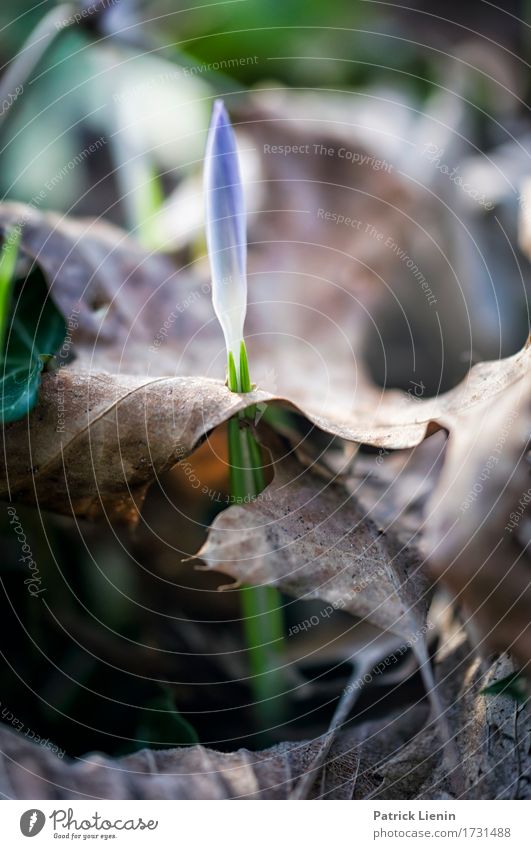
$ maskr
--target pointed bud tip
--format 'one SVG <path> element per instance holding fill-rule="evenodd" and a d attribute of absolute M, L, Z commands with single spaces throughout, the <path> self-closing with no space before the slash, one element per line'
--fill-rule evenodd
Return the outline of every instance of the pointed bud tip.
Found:
<path fill-rule="evenodd" d="M 213 103 L 210 126 L 213 127 L 226 125 L 230 125 L 230 120 L 223 99 L 217 98 Z"/>

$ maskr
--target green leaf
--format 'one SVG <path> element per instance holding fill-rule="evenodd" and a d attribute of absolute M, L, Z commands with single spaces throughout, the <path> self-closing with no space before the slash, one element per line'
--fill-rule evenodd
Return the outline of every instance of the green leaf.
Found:
<path fill-rule="evenodd" d="M 240 348 L 240 374 L 241 392 L 246 393 L 251 392 L 253 388 L 250 379 L 246 347 L 244 341 L 242 340 Z"/>
<path fill-rule="evenodd" d="M 5 338 L 2 342 L 2 355 L 0 377 L 0 422 L 7 423 L 24 417 L 36 405 L 42 372 L 46 363 L 61 346 L 66 334 L 65 322 L 49 296 L 46 282 L 40 270 L 34 269 L 25 281 L 0 285 L 1 292 L 12 291 L 12 304 L 8 319 L 5 323 Z M 11 279 L 14 271 L 14 262 L 11 272 Z M 5 268 L 2 263 L 0 271 Z"/>
<path fill-rule="evenodd" d="M 227 381 L 229 389 L 234 392 L 238 392 L 238 382 L 236 368 L 233 355 L 231 351 L 229 351 L 228 356 L 228 370 Z"/>
<path fill-rule="evenodd" d="M 240 361 L 239 380 L 234 358 L 231 351 L 228 352 L 227 381 L 228 388 L 234 392 L 238 392 L 247 393 L 252 391 L 253 387 L 251 383 L 249 372 L 248 361 L 245 343 L 242 339 L 240 347 Z"/>
<path fill-rule="evenodd" d="M 17 256 L 20 239 L 20 229 L 14 229 L 7 235 L 2 248 L 2 252 L 0 256 L 0 350 L 4 351 L 4 346 L 5 332 L 10 312 L 11 303 L 12 287 L 14 282 Z"/>

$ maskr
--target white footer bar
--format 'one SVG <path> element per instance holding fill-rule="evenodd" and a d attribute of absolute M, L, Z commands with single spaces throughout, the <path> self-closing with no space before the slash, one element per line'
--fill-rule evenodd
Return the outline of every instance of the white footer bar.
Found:
<path fill-rule="evenodd" d="M 446 846 L 460 847 L 488 847 L 526 849 L 531 846 L 531 804 L 527 802 L 496 801 L 424 802 L 390 801 L 375 802 L 351 801 L 282 802 L 266 801 L 225 802 L 219 801 L 5 801 L 0 804 L 1 844 L 6 847 L 28 846 L 91 845 L 172 847 L 190 849 L 285 849 L 295 846 L 305 849 L 364 849 L 368 847 L 424 849 Z M 34 836 L 36 843 L 27 843 Z"/>

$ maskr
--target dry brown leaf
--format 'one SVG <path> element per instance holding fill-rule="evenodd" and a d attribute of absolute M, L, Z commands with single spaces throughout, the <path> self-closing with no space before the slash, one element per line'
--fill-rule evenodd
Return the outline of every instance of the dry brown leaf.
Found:
<path fill-rule="evenodd" d="M 531 657 L 527 613 L 528 573 L 517 563 L 507 580 L 507 592 L 498 592 L 500 576 L 506 573 L 512 540 L 504 540 L 489 561 L 492 570 L 481 567 L 495 548 L 499 522 L 490 521 L 493 505 L 507 514 L 524 490 L 524 465 L 516 462 L 527 442 L 528 408 L 524 402 L 531 347 L 507 359 L 476 365 L 456 388 L 433 399 L 416 400 L 401 392 L 377 390 L 361 374 L 348 344 L 357 320 L 350 293 L 343 290 L 330 302 L 329 315 L 321 311 L 325 302 L 319 290 L 306 291 L 304 278 L 285 291 L 285 280 L 267 281 L 272 286 L 267 304 L 250 309 L 250 360 L 259 370 L 272 366 L 274 370 L 261 384 L 272 388 L 241 398 L 230 393 L 219 380 L 196 376 L 222 370 L 223 347 L 212 318 L 208 292 L 190 275 L 175 275 L 169 260 L 147 256 L 118 230 L 92 222 L 69 222 L 17 205 L 3 205 L 0 218 L 4 225 L 24 220 L 23 252 L 43 265 L 54 297 L 65 312 L 79 307 L 79 326 L 72 334 L 74 363 L 60 357 L 58 373 L 45 375 L 39 405 L 28 419 L 5 428 L 0 497 L 39 503 L 41 507 L 91 517 L 107 514 L 111 519 L 135 520 L 145 489 L 156 476 L 190 453 L 208 432 L 249 403 L 284 399 L 323 431 L 359 443 L 394 449 L 413 447 L 438 428 L 450 432 L 446 470 L 432 498 L 437 507 L 429 548 L 436 570 L 483 620 L 483 633 L 491 632 L 497 648 L 511 648 L 522 661 Z M 504 451 L 507 461 L 498 464 L 481 496 L 457 527 L 452 524 L 456 485 L 461 499 L 473 485 L 472 475 L 480 472 L 505 413 L 513 405 L 519 407 Z M 169 303 L 183 305 L 158 346 L 153 326 L 163 327 Z M 344 509 L 334 517 L 336 537 L 348 539 L 350 517 Z M 381 563 L 383 555 L 370 535 L 371 562 Z M 303 581 L 296 591 L 313 592 L 322 586 L 319 578 L 306 587 Z M 485 449 L 474 437 L 480 426 L 485 436 Z M 103 364 L 116 373 L 85 371 Z M 378 609 L 377 600 L 371 599 L 361 612 Z M 282 344 L 271 344 L 273 333 L 280 333 Z M 344 317 L 341 333 L 331 321 Z M 472 557 L 468 539 L 479 546 Z M 503 489 L 511 498 L 497 499 Z M 314 338 L 319 351 L 305 340 Z M 515 605 L 516 616 L 506 616 Z"/>
<path fill-rule="evenodd" d="M 485 799 L 505 798 L 530 799 L 529 748 L 531 729 L 531 716 L 528 705 L 520 705 L 510 697 L 484 694 L 482 689 L 514 671 L 514 666 L 507 656 L 503 655 L 492 663 L 485 673 L 479 660 L 462 633 L 456 644 L 445 643 L 434 668 L 453 738 L 459 752 L 463 785 L 457 792 L 446 767 L 442 762 L 442 745 L 437 726 L 429 722 L 402 747 L 393 752 L 382 750 L 378 736 L 374 742 L 370 723 L 356 730 L 358 741 L 364 735 L 373 749 L 376 744 L 380 747 L 380 757 L 375 759 L 373 751 L 369 751 L 369 765 L 365 760 L 362 746 L 360 753 L 359 783 L 356 798 L 400 799 L 409 798 L 432 799 L 456 798 Z"/>
<path fill-rule="evenodd" d="M 414 543 L 418 548 L 425 532 L 424 519 L 427 504 L 439 477 L 444 460 L 447 436 L 440 430 L 414 448 L 399 451 L 357 452 L 345 485 L 356 496 L 373 520 L 386 530 L 392 529 L 404 545 Z"/>
<path fill-rule="evenodd" d="M 28 418 L 5 428 L 0 497 L 39 503 L 43 507 L 62 513 L 79 515 L 91 518 L 105 515 L 111 520 L 135 521 L 147 486 L 160 474 L 193 451 L 206 433 L 246 406 L 246 401 L 226 389 L 221 383 L 198 378 L 147 378 L 86 373 L 67 368 L 44 377 L 38 409 Z M 63 407 L 64 415 L 58 418 L 58 404 Z"/>
<path fill-rule="evenodd" d="M 275 444 L 274 481 L 253 503 L 233 506 L 218 515 L 211 526 L 207 540 L 198 553 L 208 568 L 228 574 L 242 584 L 272 585 L 295 597 L 307 600 L 319 598 L 329 603 L 330 610 L 341 609 L 400 636 L 405 646 L 410 646 L 418 662 L 434 717 L 442 726 L 442 737 L 446 742 L 450 737 L 444 718 L 428 655 L 426 635 L 429 629 L 426 618 L 431 595 L 430 583 L 415 548 L 402 545 L 393 530 L 385 532 L 374 523 L 356 499 L 342 484 L 325 481 L 311 469 L 305 469 L 294 459 L 281 453 Z M 450 765 L 457 761 L 451 744 L 445 754 Z"/>
<path fill-rule="evenodd" d="M 80 219 L 41 211 L 22 203 L 0 203 L 0 231 L 5 232 L 17 225 L 21 226 L 20 251 L 26 261 L 37 264 L 46 276 L 51 296 L 68 323 L 67 345 L 59 354 L 59 364 L 66 367 L 73 354 L 82 367 L 131 374 L 202 374 L 204 360 L 198 373 L 194 368 L 198 359 L 193 349 L 187 350 L 184 340 L 188 340 L 197 332 L 199 324 L 206 316 L 199 316 L 199 283 L 187 269 L 179 269 L 167 256 L 148 252 L 124 231 L 100 219 Z M 163 341 L 170 343 L 156 345 L 156 360 L 150 351 L 161 329 L 165 335 Z M 177 309 L 192 298 L 194 309 Z M 157 362 L 157 369 L 153 370 L 152 361 Z M 168 327 L 163 326 L 171 315 Z"/>
<path fill-rule="evenodd" d="M 145 378 L 79 371 L 75 363 L 44 377 L 39 405 L 26 421 L 16 422 L 5 428 L 1 497 L 34 502 L 38 496 L 42 507 L 68 513 L 73 510 L 84 516 L 96 516 L 107 509 L 111 517 L 132 517 L 131 491 L 140 493 L 157 475 L 191 452 L 203 436 L 249 403 L 267 403 L 275 396 L 259 391 L 240 398 L 229 392 L 220 381 L 161 377 Z M 529 358 L 529 348 L 506 360 L 477 365 L 455 390 L 428 401 L 414 401 L 400 392 L 381 392 L 364 384 L 352 396 L 339 384 L 334 403 L 303 382 L 289 398 L 315 424 L 332 435 L 381 447 L 395 448 L 412 447 L 437 427 L 457 428 L 465 415 L 481 414 L 486 403 L 495 404 L 507 387 L 524 379 Z M 62 459 L 67 447 L 78 464 L 71 484 L 68 479 L 73 475 Z M 97 440 L 93 427 L 100 428 Z"/>
<path fill-rule="evenodd" d="M 414 704 L 395 713 L 350 726 L 335 738 L 322 767 L 315 768 L 323 741 L 284 743 L 257 753 L 244 749 L 231 753 L 220 753 L 201 746 L 154 751 L 145 749 L 117 760 L 97 752 L 75 759 L 64 759 L 11 730 L 0 726 L 0 792 L 5 798 L 22 799 L 143 798 L 188 799 L 289 799 L 311 769 L 314 773 L 309 797 L 335 799 L 367 798 L 426 799 L 454 798 L 447 771 L 441 767 L 441 746 L 434 724 L 426 724 L 427 710 L 425 704 Z M 465 640 L 439 658 L 436 675 L 445 685 L 450 724 L 457 741 L 465 766 L 466 786 L 461 796 L 474 799 L 529 798 L 529 711 L 505 696 L 482 695 L 481 689 L 514 669 L 505 656 L 497 660 L 484 675 Z"/>
<path fill-rule="evenodd" d="M 99 221 L 68 219 L 20 204 L 0 204 L 0 229 L 23 221 L 22 252 L 40 265 L 48 278 L 51 294 L 68 320 L 74 309 L 77 326 L 71 328 L 73 352 L 84 368 L 150 376 L 222 376 L 224 372 L 224 345 L 211 308 L 209 280 L 204 261 L 180 270 L 166 257 L 146 253 L 125 232 Z M 411 447 L 419 442 L 432 421 L 474 400 L 474 392 L 497 391 L 504 374 L 509 381 L 514 370 L 510 360 L 474 368 L 458 389 L 423 404 L 400 392 L 384 392 L 367 381 L 359 354 L 358 336 L 368 320 L 350 286 L 273 270 L 251 275 L 247 333 L 253 379 L 263 389 L 302 408 L 319 426 L 352 440 L 381 444 L 391 448 Z M 486 379 L 494 379 L 491 391 L 484 385 Z M 61 366 L 67 361 L 60 355 Z"/>
<path fill-rule="evenodd" d="M 518 525 L 523 522 L 531 500 L 531 477 L 527 454 L 531 432 L 531 383 L 529 377 L 529 358 L 531 351 L 529 347 L 514 360 L 520 362 L 521 374 L 508 383 L 501 392 L 481 394 L 473 407 L 462 407 L 454 417 L 441 476 L 426 511 L 426 549 L 430 556 L 432 572 L 451 589 L 458 602 L 462 603 L 476 630 L 477 643 L 485 640 L 498 651 L 509 650 L 528 673 L 531 656 L 531 564 L 528 553 L 517 539 Z M 499 375 L 495 369 L 489 380 L 494 384 Z"/>
<path fill-rule="evenodd" d="M 441 673 L 450 724 L 454 730 L 456 744 L 461 755 L 465 784 L 461 797 L 472 799 L 531 799 L 531 765 L 529 756 L 531 740 L 531 717 L 529 702 L 521 704 L 511 696 L 482 692 L 486 687 L 514 673 L 515 665 L 506 654 L 501 655 L 485 670 L 480 659 L 465 640 L 459 652 L 449 659 L 453 666 L 449 668 L 448 662 L 442 662 Z M 429 753 L 437 752 L 438 744 L 432 729 L 427 729 L 408 745 L 412 752 L 417 751 L 415 771 L 423 759 L 418 756 L 423 752 L 431 767 L 426 774 L 419 792 L 422 798 L 441 799 L 441 789 L 446 785 L 447 777 L 440 764 L 435 766 Z M 400 768 L 397 763 L 395 770 L 398 781 Z"/>
<path fill-rule="evenodd" d="M 463 693 L 459 708 L 459 730 L 457 742 L 462 754 L 466 779 L 466 793 L 468 798 L 531 799 L 531 715 L 529 702 L 520 704 L 509 695 L 485 693 L 481 691 L 515 672 L 514 662 L 505 654 L 499 657 L 484 674 L 478 661 L 472 662 L 463 683 Z"/>
<path fill-rule="evenodd" d="M 222 753 L 200 746 L 169 750 L 144 750 L 116 760 L 96 752 L 75 760 L 64 760 L 10 730 L 0 727 L 0 792 L 4 798 L 19 799 L 107 799 L 286 799 L 314 759 L 320 744 L 316 742 L 282 743 L 268 750 L 255 752 L 244 749 L 231 753 Z M 359 755 L 349 738 L 336 740 L 325 767 L 315 774 L 314 795 L 331 799 L 350 799 L 354 790 Z M 393 729 L 403 740 L 411 735 L 410 716 L 398 718 Z"/>

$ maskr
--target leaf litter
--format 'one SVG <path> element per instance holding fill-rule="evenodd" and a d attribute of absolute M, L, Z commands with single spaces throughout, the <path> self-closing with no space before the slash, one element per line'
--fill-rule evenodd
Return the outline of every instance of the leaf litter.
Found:
<path fill-rule="evenodd" d="M 208 282 L 184 261 L 146 254 L 119 229 L 98 222 L 67 220 L 15 204 L 2 204 L 0 223 L 6 229 L 23 219 L 22 253 L 46 275 L 50 294 L 71 331 L 72 352 L 44 377 L 38 407 L 28 418 L 5 428 L 1 496 L 40 505 L 59 513 L 135 523 L 151 481 L 193 452 L 212 431 L 251 402 L 269 410 L 283 431 L 279 408 L 299 415 L 325 436 L 321 457 L 326 463 L 327 445 L 348 444 L 371 446 L 395 458 L 414 450 L 438 430 L 446 441 L 428 498 L 405 520 L 386 500 L 388 486 L 377 468 L 372 479 L 382 495 L 381 511 L 370 509 L 367 488 L 357 491 L 366 455 L 355 452 L 331 480 L 306 465 L 301 451 L 287 454 L 275 463 L 274 500 L 231 507 L 219 515 L 200 554 L 207 565 L 245 582 L 271 583 L 300 598 L 319 598 L 381 627 L 384 641 L 411 640 L 425 627 L 430 598 L 444 585 L 464 608 L 467 627 L 481 651 L 469 666 L 469 689 L 456 695 L 452 713 L 439 707 L 421 721 L 427 763 L 423 787 L 413 781 L 415 794 L 456 793 L 456 787 L 438 778 L 429 736 L 440 734 L 443 713 L 448 728 L 469 727 L 461 712 L 471 692 L 478 747 L 489 745 L 480 737 L 487 725 L 501 726 L 492 702 L 477 690 L 488 651 L 511 649 L 525 673 L 530 654 L 527 622 L 528 562 L 515 534 L 499 537 L 525 489 L 529 427 L 529 346 L 511 356 L 475 365 L 456 387 L 433 398 L 412 399 L 407 392 L 375 386 L 363 357 L 361 322 L 355 299 L 369 289 L 347 283 L 330 293 L 290 276 L 289 299 L 284 279 L 266 274 L 262 256 L 256 257 L 257 297 L 249 312 L 249 349 L 261 386 L 248 398 L 233 397 L 219 378 L 222 349 L 212 330 Z M 341 701 L 327 735 L 309 744 L 283 744 L 271 753 L 222 755 L 196 747 L 174 753 L 138 753 L 122 763 L 136 775 L 134 793 L 163 792 L 177 799 L 192 791 L 198 798 L 316 794 L 309 775 L 319 777 L 321 798 L 344 792 L 328 783 L 335 768 L 347 776 L 348 794 L 384 792 L 410 793 L 407 740 L 398 732 L 397 754 L 372 764 L 369 744 L 355 744 L 343 727 L 354 702 Z M 83 765 L 42 763 L 49 755 L 29 747 L 26 757 L 36 759 L 35 776 L 51 769 L 52 785 L 77 787 L 82 795 L 91 785 Z M 498 786 L 520 798 L 527 786 L 523 774 L 514 779 L 514 747 L 504 754 L 510 769 Z M 191 787 L 163 772 L 188 768 L 203 764 L 212 776 Z M 467 772 L 462 792 L 499 793 L 489 779 Z M 426 675 L 431 666 L 423 634 L 411 644 Z M 4 778 L 13 794 L 24 792 L 21 776 L 4 763 Z M 98 756 L 90 764 L 101 780 L 118 763 Z M 491 456 L 496 456 L 476 498 L 469 499 Z M 457 745 L 470 746 L 470 736 L 458 730 Z M 426 690 L 439 696 L 441 687 L 428 680 Z M 118 792 L 112 780 L 101 785 L 108 794 Z M 366 740 L 381 738 L 367 724 Z M 444 751 L 453 732 L 441 734 Z M 403 720 L 398 716 L 387 724 L 397 729 Z M 319 338 L 319 352 L 306 342 Z M 62 426 L 59 407 L 69 410 Z M 496 678 L 500 670 L 495 665 L 487 675 Z M 457 667 L 450 666 L 449 676 L 455 681 Z M 275 332 L 283 344 L 270 345 Z M 424 472 L 412 478 L 422 485 Z M 368 651 L 365 668 L 374 660 Z M 68 325 L 73 313 L 78 326 Z"/>

